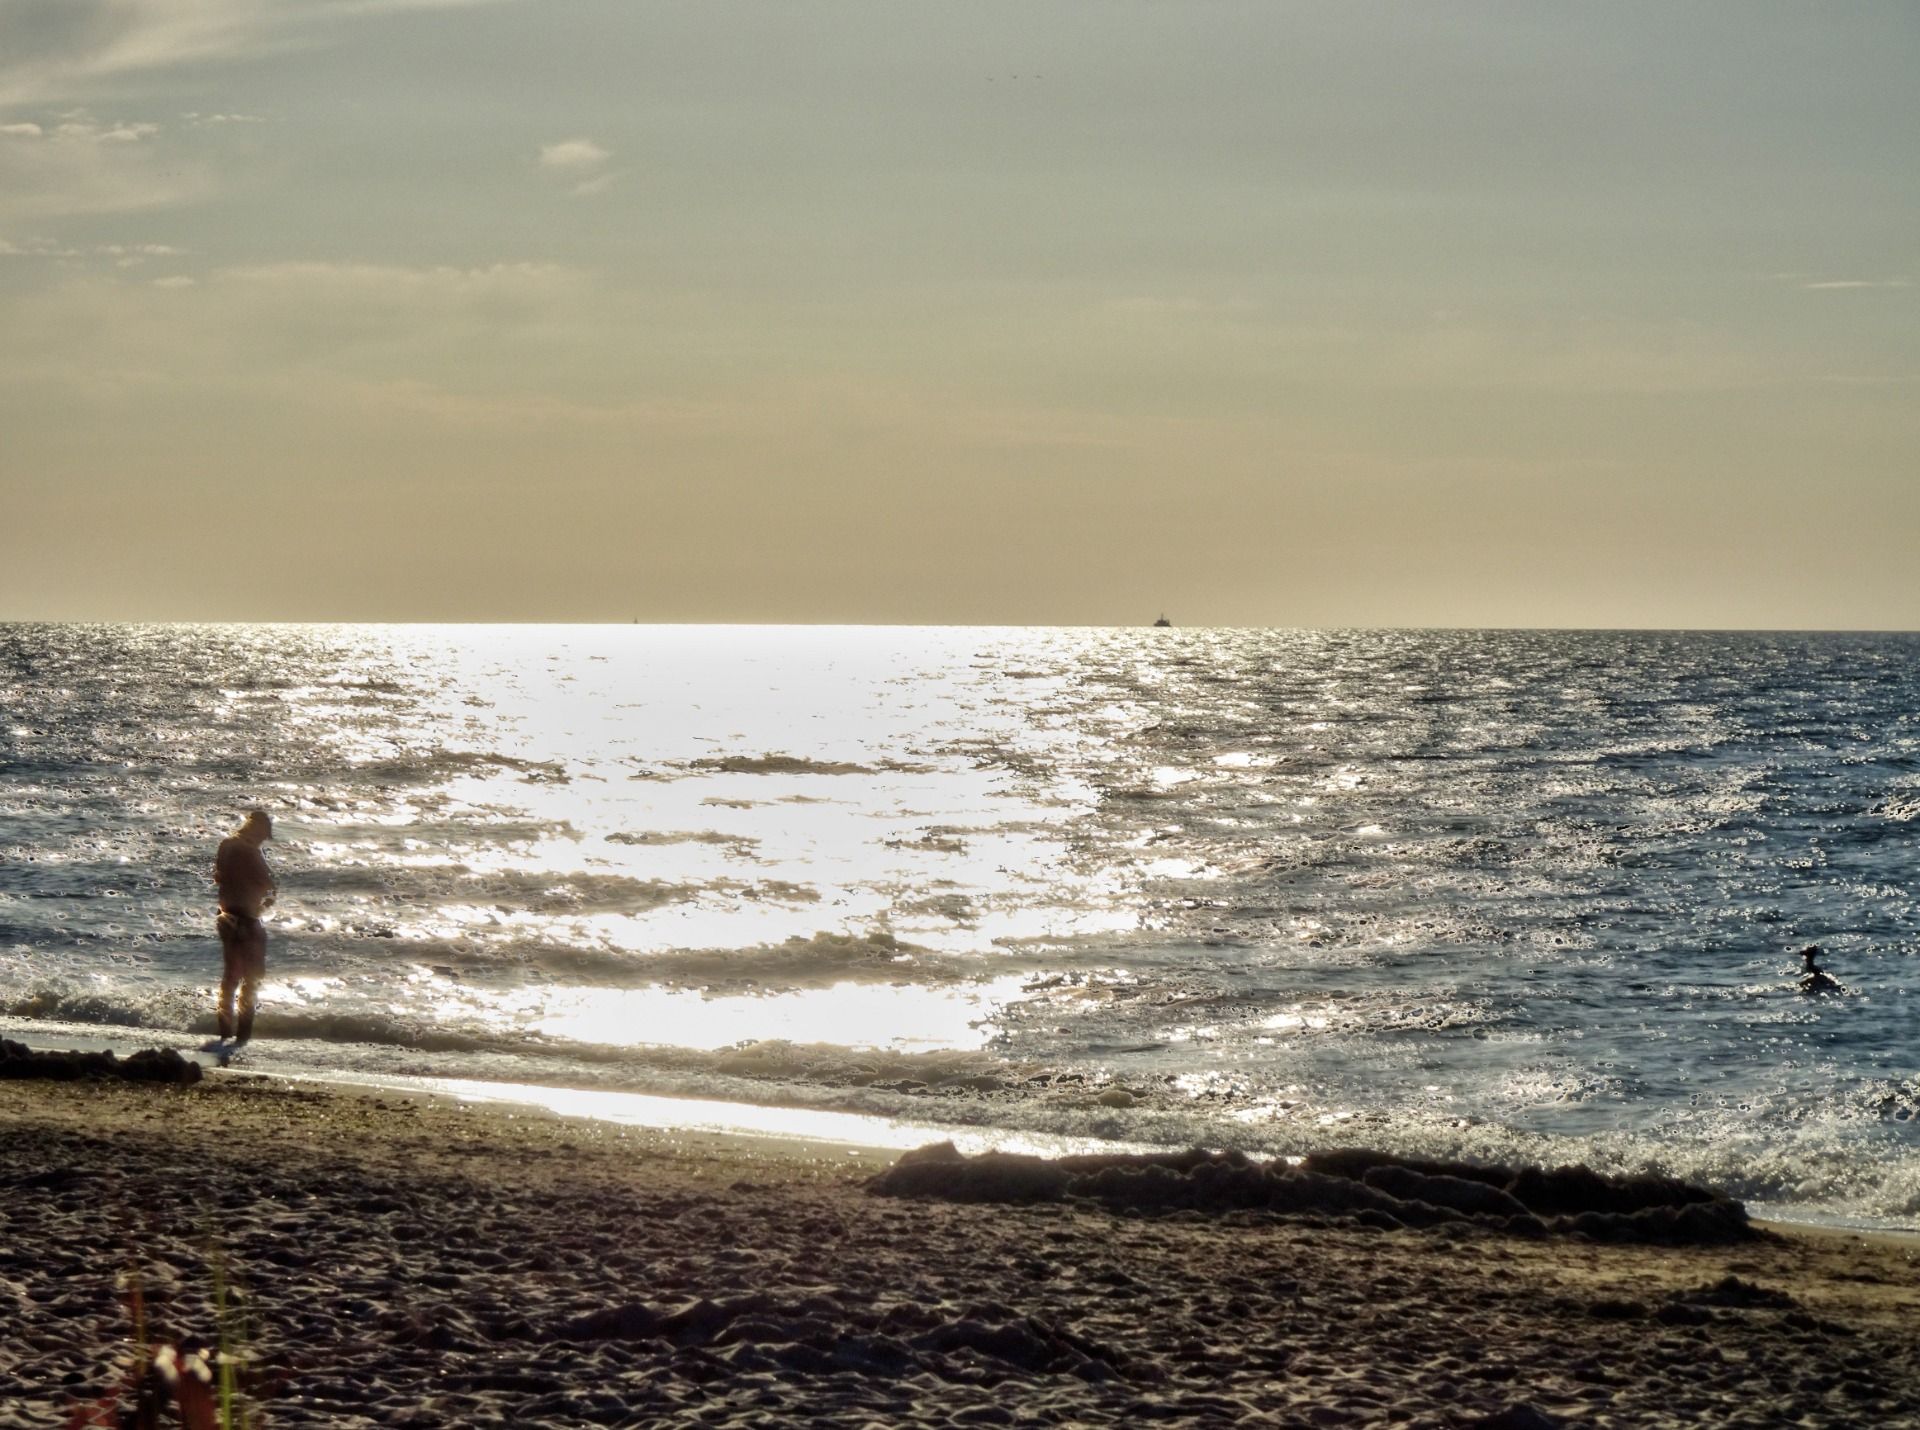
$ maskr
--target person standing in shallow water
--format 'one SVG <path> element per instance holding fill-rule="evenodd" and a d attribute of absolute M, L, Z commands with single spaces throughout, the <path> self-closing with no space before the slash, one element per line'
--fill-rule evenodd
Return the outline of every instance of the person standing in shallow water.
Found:
<path fill-rule="evenodd" d="M 250 1039 L 260 981 L 265 972 L 266 934 L 261 915 L 274 902 L 277 888 L 260 846 L 272 837 L 272 821 L 264 809 L 251 809 L 241 827 L 219 844 L 212 874 L 220 897 L 216 925 L 222 946 L 223 966 L 217 1024 L 220 1037 L 242 1045 Z"/>

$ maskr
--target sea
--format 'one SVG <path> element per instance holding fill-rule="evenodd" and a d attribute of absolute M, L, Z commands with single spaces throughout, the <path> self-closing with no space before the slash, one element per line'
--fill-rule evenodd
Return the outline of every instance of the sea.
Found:
<path fill-rule="evenodd" d="M 216 843 L 255 805 L 276 821 L 266 853 L 279 882 L 257 1036 L 229 1073 L 431 1088 L 594 1115 L 914 1145 L 1235 1147 L 1270 1156 L 1352 1144 L 1423 1156 L 1661 1171 L 1744 1198 L 1757 1214 L 1802 1222 L 1920 1230 L 1920 841 L 1920 636 L 1886 634 L 1088 628 L 0 624 L 0 1032 L 36 1045 L 197 1046 L 212 1033 L 219 960 L 210 869 Z M 1817 942 L 1842 992 L 1803 994 L 1798 949 Z"/>

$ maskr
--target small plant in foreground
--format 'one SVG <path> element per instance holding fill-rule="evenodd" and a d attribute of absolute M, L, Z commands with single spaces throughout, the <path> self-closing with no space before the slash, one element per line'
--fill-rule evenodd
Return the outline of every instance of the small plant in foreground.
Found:
<path fill-rule="evenodd" d="M 143 1285 L 138 1270 L 127 1273 L 124 1296 L 134 1345 L 116 1387 L 98 1399 L 75 1406 L 64 1423 L 66 1430 L 159 1430 L 171 1421 L 191 1430 L 260 1430 L 265 1420 L 241 1389 L 239 1370 L 246 1327 L 235 1308 L 238 1298 L 228 1276 L 225 1260 L 217 1248 L 209 1248 L 208 1261 L 214 1292 L 217 1341 L 212 1348 L 194 1335 L 155 1343 L 151 1338 Z"/>

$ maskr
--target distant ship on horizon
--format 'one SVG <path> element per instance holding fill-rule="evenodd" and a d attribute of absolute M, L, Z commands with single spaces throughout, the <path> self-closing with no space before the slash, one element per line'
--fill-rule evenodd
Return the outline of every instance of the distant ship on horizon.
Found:
<path fill-rule="evenodd" d="M 1172 623 L 1163 612 L 1152 625 L 1156 628 L 1172 628 Z"/>

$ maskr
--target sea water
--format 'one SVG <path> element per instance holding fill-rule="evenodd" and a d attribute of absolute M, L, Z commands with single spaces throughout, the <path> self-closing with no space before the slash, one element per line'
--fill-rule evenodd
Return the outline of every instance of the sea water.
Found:
<path fill-rule="evenodd" d="M 296 1075 L 527 1085 L 878 1118 L 916 1130 L 1293 1152 L 1342 1142 L 1428 1155 L 1665 1170 L 1797 1218 L 1920 1228 L 1920 920 L 1914 862 L 1920 822 L 1920 639 L 1899 635 L 938 628 L 12 625 L 0 634 L 0 1030 L 46 1044 L 79 1027 L 124 1045 L 191 1045 L 210 1032 L 219 961 L 209 871 L 216 841 L 256 804 L 277 822 L 267 853 L 281 883 L 251 1067 Z M 1818 941 L 1845 994 L 1802 996 L 1796 949 Z"/>

